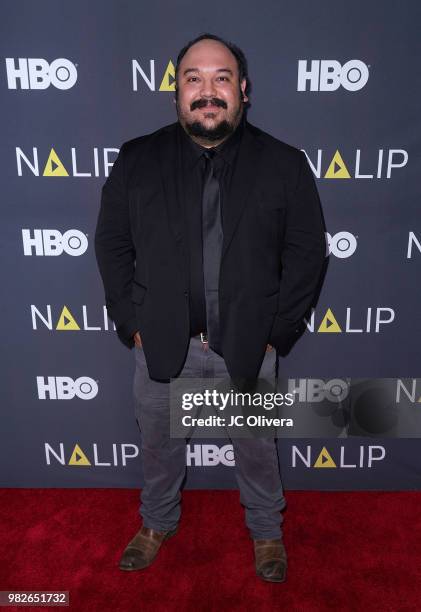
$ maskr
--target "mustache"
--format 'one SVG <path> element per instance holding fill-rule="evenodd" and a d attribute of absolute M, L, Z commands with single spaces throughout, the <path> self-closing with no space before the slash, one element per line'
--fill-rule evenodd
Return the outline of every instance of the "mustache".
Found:
<path fill-rule="evenodd" d="M 201 108 L 207 106 L 209 102 L 216 106 L 219 106 L 226 109 L 227 108 L 227 104 L 224 100 L 217 98 L 213 98 L 209 99 L 200 99 L 195 101 L 191 104 L 190 108 L 191 112 L 197 108 Z"/>

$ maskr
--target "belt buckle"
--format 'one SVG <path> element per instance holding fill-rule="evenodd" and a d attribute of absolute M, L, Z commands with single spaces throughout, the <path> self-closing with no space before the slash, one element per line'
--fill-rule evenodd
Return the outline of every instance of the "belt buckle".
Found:
<path fill-rule="evenodd" d="M 207 333 L 205 332 L 200 332 L 200 337 L 201 341 L 203 344 L 208 343 Z"/>

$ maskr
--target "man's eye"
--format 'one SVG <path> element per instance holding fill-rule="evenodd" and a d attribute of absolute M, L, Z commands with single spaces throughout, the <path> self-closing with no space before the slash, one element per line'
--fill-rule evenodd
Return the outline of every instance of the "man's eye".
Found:
<path fill-rule="evenodd" d="M 186 80 L 191 81 L 197 79 L 197 77 L 190 77 Z"/>
<path fill-rule="evenodd" d="M 221 79 L 228 80 L 228 77 L 224 76 L 221 76 L 217 78 Z"/>

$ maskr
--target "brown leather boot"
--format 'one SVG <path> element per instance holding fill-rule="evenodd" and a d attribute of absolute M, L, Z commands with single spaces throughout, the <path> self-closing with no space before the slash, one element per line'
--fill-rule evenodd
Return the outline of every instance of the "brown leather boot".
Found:
<path fill-rule="evenodd" d="M 177 533 L 177 527 L 174 530 L 161 532 L 142 526 L 127 546 L 119 563 L 119 568 L 123 570 L 130 571 L 142 569 L 148 567 L 154 560 L 157 555 L 159 549 L 164 541 Z"/>
<path fill-rule="evenodd" d="M 255 560 L 256 575 L 264 580 L 272 582 L 284 582 L 286 578 L 287 560 L 286 551 L 281 537 L 275 539 L 263 539 L 253 540 Z"/>

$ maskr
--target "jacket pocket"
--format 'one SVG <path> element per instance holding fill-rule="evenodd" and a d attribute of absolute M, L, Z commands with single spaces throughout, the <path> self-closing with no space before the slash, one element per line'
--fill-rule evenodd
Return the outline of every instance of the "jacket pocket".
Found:
<path fill-rule="evenodd" d="M 289 352 L 304 330 L 306 326 L 302 320 L 294 322 L 289 320 L 284 319 L 276 315 L 274 321 L 270 334 L 269 343 L 277 348 L 280 354 L 284 356 Z"/>

